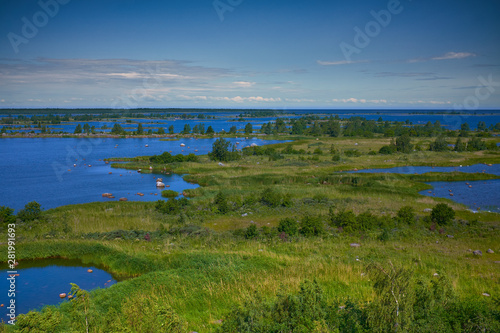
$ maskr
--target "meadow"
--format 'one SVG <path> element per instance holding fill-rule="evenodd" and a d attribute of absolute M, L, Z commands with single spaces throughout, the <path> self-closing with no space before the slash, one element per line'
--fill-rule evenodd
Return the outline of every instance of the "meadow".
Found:
<path fill-rule="evenodd" d="M 57 307 L 48 306 L 44 310 L 19 316 L 16 327 L 1 326 L 1 331 L 40 332 L 207 332 L 270 331 L 268 313 L 275 313 L 276 306 L 306 302 L 309 285 L 303 281 L 314 281 L 321 288 L 321 300 L 329 310 L 319 309 L 322 316 L 296 326 L 294 332 L 375 331 L 388 331 L 381 321 L 398 323 L 403 331 L 433 331 L 427 322 L 416 328 L 404 320 L 417 318 L 422 307 L 404 308 L 406 293 L 418 301 L 417 287 L 422 285 L 447 286 L 445 299 L 429 301 L 429 307 L 457 306 L 472 317 L 435 331 L 495 331 L 499 326 L 500 258 L 499 213 L 473 212 L 449 199 L 422 196 L 418 192 L 430 188 L 422 182 L 487 180 L 500 178 L 486 173 L 369 174 L 351 174 L 347 170 L 402 166 L 447 166 L 500 163 L 500 152 L 493 149 L 465 152 L 417 150 L 410 153 L 379 154 L 380 148 L 391 143 L 391 138 L 268 135 L 269 138 L 291 139 L 295 141 L 259 148 L 245 148 L 236 160 L 219 163 L 206 156 L 198 156 L 196 160 L 153 165 L 152 172 L 185 174 L 184 179 L 202 186 L 182 193 L 190 200 L 172 198 L 157 202 L 108 202 L 65 206 L 45 211 L 35 220 L 17 222 L 18 260 L 56 257 L 81 259 L 85 262 L 104 265 L 110 272 L 129 278 L 106 289 L 98 289 L 86 294 L 75 289 L 80 296 Z M 400 292 L 394 302 L 379 292 L 380 279 L 374 266 L 387 273 Z M 453 208 L 454 216 L 450 221 L 437 221 L 430 211 L 440 203 Z M 114 167 L 149 170 L 150 158 L 144 155 Z M 412 138 L 412 145 L 428 147 L 434 138 Z M 348 316 L 339 315 L 339 307 L 353 309 Z M 395 303 L 401 303 L 402 315 L 395 315 Z M 496 144 L 499 140 L 493 137 L 484 140 Z M 481 250 L 483 255 L 474 255 L 474 250 Z M 299 317 L 308 319 L 305 311 Z"/>

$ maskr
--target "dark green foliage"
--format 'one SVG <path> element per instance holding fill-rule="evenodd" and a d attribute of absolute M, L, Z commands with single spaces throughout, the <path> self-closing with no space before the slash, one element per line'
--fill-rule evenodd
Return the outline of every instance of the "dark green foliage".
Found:
<path fill-rule="evenodd" d="M 257 237 L 258 236 L 258 232 L 257 228 L 255 224 L 251 224 L 247 229 L 246 227 L 245 233 L 244 235 L 246 239 L 252 239 Z"/>
<path fill-rule="evenodd" d="M 164 135 L 165 133 L 165 131 L 163 127 L 159 127 L 161 128 L 158 128 L 157 134 L 160 135 Z"/>
<path fill-rule="evenodd" d="M 16 319 L 16 325 L 19 332 L 24 333 L 36 332 L 43 333 L 48 333 L 57 332 L 61 330 L 60 325 L 63 319 L 62 314 L 53 307 L 49 306 L 44 308 L 41 312 L 31 311 L 26 314 L 20 314 Z"/>
<path fill-rule="evenodd" d="M 215 132 L 213 128 L 211 127 L 213 126 L 208 126 L 207 131 L 206 129 L 206 134 L 209 135 L 213 135 Z"/>
<path fill-rule="evenodd" d="M 78 124 L 75 129 L 74 132 L 74 134 L 81 134 L 82 132 L 82 128 L 81 124 Z"/>
<path fill-rule="evenodd" d="M 379 151 L 380 154 L 386 154 L 384 155 L 392 154 L 396 152 L 396 148 L 395 145 L 384 145 L 386 146 L 382 146 Z"/>
<path fill-rule="evenodd" d="M 28 222 L 33 221 L 42 217 L 42 214 L 41 205 L 35 201 L 34 201 L 25 205 L 24 209 L 20 210 L 17 215 L 17 216 L 20 220 L 24 222 Z"/>
<path fill-rule="evenodd" d="M 323 153 L 323 152 L 320 148 L 316 148 L 313 152 L 313 154 L 318 155 L 322 155 Z"/>
<path fill-rule="evenodd" d="M 458 152 L 464 152 L 466 150 L 466 146 L 465 142 L 463 142 L 461 137 L 458 137 L 455 144 L 454 150 Z"/>
<path fill-rule="evenodd" d="M 253 299 L 248 300 L 242 305 L 237 307 L 226 317 L 218 331 L 222 333 L 251 332 L 294 332 L 299 333 L 322 332 L 330 332 L 328 320 L 332 317 L 328 315 L 329 308 L 324 298 L 322 290 L 316 281 L 306 281 L 301 284 L 299 294 L 291 294 L 279 293 L 274 301 L 270 304 L 266 304 L 258 295 Z"/>
<path fill-rule="evenodd" d="M 348 211 L 342 210 L 335 214 L 332 207 L 330 208 L 329 217 L 331 225 L 338 228 L 342 228 L 342 230 L 349 233 L 359 229 L 357 222 L 356 215 L 350 210 Z"/>
<path fill-rule="evenodd" d="M 298 223 L 295 219 L 291 218 L 284 218 L 286 219 L 281 219 L 278 226 L 278 232 L 283 232 L 290 236 L 294 236 L 298 234 L 299 227 Z"/>
<path fill-rule="evenodd" d="M 409 135 L 405 133 L 397 138 L 396 141 L 396 150 L 399 152 L 405 153 L 409 153 L 412 151 L 413 147 L 413 145 L 411 143 L 411 139 Z"/>
<path fill-rule="evenodd" d="M 225 214 L 229 212 L 229 207 L 226 194 L 224 192 L 220 191 L 221 192 L 218 192 L 214 199 L 214 201 L 213 203 L 217 209 L 217 212 L 221 214 Z"/>
<path fill-rule="evenodd" d="M 483 150 L 487 149 L 485 142 L 478 137 L 474 137 L 468 142 L 467 149 L 469 151 L 476 151 Z"/>
<path fill-rule="evenodd" d="M 125 132 L 121 125 L 117 123 L 116 122 L 113 126 L 112 131 L 111 129 L 111 134 L 119 135 L 124 133 Z"/>
<path fill-rule="evenodd" d="M 301 226 L 299 230 L 300 234 L 307 237 L 312 236 L 316 236 L 320 235 L 324 233 L 324 225 L 321 216 L 308 216 L 310 215 L 306 216 L 302 219 Z"/>
<path fill-rule="evenodd" d="M 182 134 L 189 134 L 191 131 L 191 126 L 189 124 L 185 124 L 184 127 L 183 132 L 182 130 Z"/>
<path fill-rule="evenodd" d="M 137 135 L 143 135 L 144 133 L 144 131 L 142 123 L 139 123 L 138 126 L 137 131 Z"/>
<path fill-rule="evenodd" d="M 455 217 L 455 213 L 453 209 L 451 207 L 444 203 L 439 203 L 441 204 L 438 204 L 432 209 L 431 214 L 431 220 L 439 225 L 445 225 L 452 221 Z"/>
<path fill-rule="evenodd" d="M 161 193 L 162 197 L 169 198 L 174 198 L 178 196 L 179 194 L 178 192 L 171 190 L 163 190 Z"/>
<path fill-rule="evenodd" d="M 362 153 L 356 149 L 348 149 L 344 151 L 344 154 L 348 157 L 358 157 L 362 155 Z"/>
<path fill-rule="evenodd" d="M 440 152 L 449 150 L 448 149 L 448 144 L 444 136 L 440 136 L 436 138 L 436 140 L 432 143 L 430 145 L 430 150 L 433 151 Z"/>
<path fill-rule="evenodd" d="M 157 164 L 165 164 L 179 162 L 198 162 L 198 157 L 193 153 L 191 153 L 187 155 L 178 154 L 174 156 L 172 155 L 168 152 L 165 152 L 160 155 L 155 155 L 150 157 L 150 162 Z"/>
<path fill-rule="evenodd" d="M 414 209 L 410 206 L 403 206 L 397 213 L 397 219 L 399 223 L 410 225 L 414 224 L 415 220 L 415 216 Z"/>
<path fill-rule="evenodd" d="M 174 134 L 174 126 L 172 125 L 171 124 L 168 128 L 169 134 Z"/>
<path fill-rule="evenodd" d="M 266 188 L 262 193 L 261 198 L 261 202 L 265 205 L 272 207 L 277 207 L 281 205 L 282 197 L 282 195 L 275 190 L 271 188 Z"/>
<path fill-rule="evenodd" d="M 252 134 L 253 130 L 253 127 L 251 123 L 247 123 L 245 126 L 244 131 L 245 134 Z"/>
<path fill-rule="evenodd" d="M 235 146 L 233 144 L 231 152 L 229 149 L 231 145 L 230 141 L 226 140 L 222 138 L 218 138 L 213 144 L 212 147 L 212 151 L 208 154 L 211 160 L 218 161 L 226 162 L 236 160 L 240 158 L 239 154 L 236 150 Z M 208 129 L 207 132 L 208 134 Z"/>
<path fill-rule="evenodd" d="M 0 225 L 5 224 L 11 224 L 16 222 L 16 218 L 14 214 L 14 210 L 6 206 L 0 206 Z"/>
<path fill-rule="evenodd" d="M 237 127 L 233 125 L 233 127 L 232 125 L 228 133 L 231 134 L 236 134 L 237 132 Z"/>
<path fill-rule="evenodd" d="M 291 195 L 288 193 L 283 196 L 282 206 L 287 207 L 289 208 L 293 206 L 293 201 Z"/>
<path fill-rule="evenodd" d="M 467 137 L 469 135 L 470 127 L 467 122 L 466 122 L 462 124 L 461 127 L 459 135 L 461 137 Z"/>
<path fill-rule="evenodd" d="M 160 212 L 164 214 L 173 215 L 179 214 L 182 208 L 188 205 L 189 201 L 185 198 L 175 199 L 176 198 L 172 198 L 166 201 L 162 200 L 158 200 L 155 205 L 155 209 Z"/>

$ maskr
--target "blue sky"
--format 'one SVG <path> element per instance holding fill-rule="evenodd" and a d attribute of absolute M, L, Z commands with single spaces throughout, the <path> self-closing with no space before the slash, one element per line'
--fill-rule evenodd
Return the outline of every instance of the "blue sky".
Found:
<path fill-rule="evenodd" d="M 389 109 L 401 108 L 466 110 L 500 108 L 500 1 L 490 0 L 477 2 L 461 0 L 426 1 L 422 0 L 285 1 L 243 0 L 48 0 L 36 1 L 2 0 L 0 4 L 0 108 L 21 107 L 51 107 L 74 108 L 80 107 L 131 108 L 139 107 L 262 108 L 329 108 L 352 109 L 366 108 Z"/>

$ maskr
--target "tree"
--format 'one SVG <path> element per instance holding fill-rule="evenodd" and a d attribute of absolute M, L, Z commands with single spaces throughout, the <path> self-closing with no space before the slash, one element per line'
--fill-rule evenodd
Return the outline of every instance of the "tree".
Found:
<path fill-rule="evenodd" d="M 143 127 L 141 122 L 140 124 L 139 122 L 137 130 L 137 135 L 143 135 L 144 133 Z"/>
<path fill-rule="evenodd" d="M 83 127 L 83 132 L 86 132 L 84 133 L 89 134 L 91 129 L 88 123 L 85 123 Z"/>
<path fill-rule="evenodd" d="M 409 135 L 405 133 L 397 138 L 396 141 L 396 150 L 399 152 L 405 153 L 409 153 L 412 151 L 413 147 L 412 143 L 411 145 L 411 140 Z"/>
<path fill-rule="evenodd" d="M 233 125 L 233 127 L 232 125 L 229 131 L 229 134 L 236 134 L 237 132 L 237 127 Z"/>
<path fill-rule="evenodd" d="M 258 233 L 257 228 L 255 224 L 251 224 L 245 231 L 245 238 L 248 239 L 252 239 L 258 236 Z"/>
<path fill-rule="evenodd" d="M 431 214 L 431 220 L 439 225 L 445 225 L 452 221 L 455 217 L 455 213 L 453 209 L 451 207 L 444 203 L 439 203 L 441 204 L 438 204 L 432 209 Z"/>
<path fill-rule="evenodd" d="M 252 134 L 253 132 L 253 127 L 251 123 L 247 123 L 244 129 L 244 133 L 248 135 L 248 134 Z"/>
<path fill-rule="evenodd" d="M 122 134 L 124 131 L 121 125 L 117 123 L 115 123 L 111 131 L 112 134 Z"/>
<path fill-rule="evenodd" d="M 477 130 L 480 131 L 486 131 L 487 129 L 487 127 L 484 121 L 480 121 L 477 126 Z"/>
<path fill-rule="evenodd" d="M 81 134 L 82 132 L 82 128 L 81 124 L 78 124 L 75 129 L 74 132 L 74 134 Z"/>
<path fill-rule="evenodd" d="M 209 135 L 213 135 L 215 132 L 213 128 L 211 127 L 213 126 L 209 126 L 206 131 L 206 134 Z"/>
<path fill-rule="evenodd" d="M 14 214 L 14 210 L 6 206 L 0 206 L 0 225 L 5 224 L 9 224 L 14 223 L 16 222 L 16 218 Z"/>
<path fill-rule="evenodd" d="M 186 124 L 185 123 L 184 128 L 182 132 L 184 134 L 189 134 L 191 131 L 191 126 L 189 124 Z"/>
<path fill-rule="evenodd" d="M 459 135 L 461 137 L 467 137 L 469 133 L 470 129 L 470 128 L 467 122 L 465 122 L 465 123 L 461 125 L 461 127 Z"/>
<path fill-rule="evenodd" d="M 454 150 L 458 152 L 462 152 L 466 150 L 466 146 L 465 142 L 463 142 L 461 137 L 458 137 L 455 144 Z"/>
<path fill-rule="evenodd" d="M 430 149 L 431 151 L 435 151 L 440 152 L 449 150 L 448 149 L 448 144 L 444 136 L 440 136 L 436 138 L 436 139 L 432 144 L 431 142 Z"/>
<path fill-rule="evenodd" d="M 483 140 L 478 137 L 474 137 L 469 141 L 467 146 L 467 150 L 472 151 L 476 151 L 483 150 L 487 149 L 486 144 Z"/>
<path fill-rule="evenodd" d="M 157 134 L 160 135 L 164 135 L 165 133 L 165 131 L 163 127 L 159 127 L 161 128 L 158 128 Z"/>
<path fill-rule="evenodd" d="M 211 160 L 220 161 L 225 162 L 238 159 L 239 157 L 238 153 L 235 150 L 235 145 L 232 146 L 232 151 L 228 150 L 231 145 L 230 141 L 226 140 L 222 138 L 218 138 L 213 144 L 212 147 L 212 151 L 208 154 Z"/>
<path fill-rule="evenodd" d="M 168 128 L 169 134 L 174 134 L 174 126 L 172 125 L 171 124 Z"/>
<path fill-rule="evenodd" d="M 32 221 L 36 219 L 40 219 L 41 217 L 42 210 L 41 209 L 41 205 L 35 201 L 25 204 L 25 208 L 18 212 L 18 218 L 20 218 L 23 222 L 27 222 Z"/>

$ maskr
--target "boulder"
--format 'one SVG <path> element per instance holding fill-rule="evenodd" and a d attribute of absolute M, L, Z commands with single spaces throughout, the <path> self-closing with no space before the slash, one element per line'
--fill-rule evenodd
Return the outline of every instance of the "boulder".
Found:
<path fill-rule="evenodd" d="M 484 293 L 481 295 L 488 297 L 490 297 L 490 294 L 486 293 Z"/>
<path fill-rule="evenodd" d="M 355 248 L 362 246 L 360 244 L 356 243 L 351 243 L 350 246 L 353 247 L 357 247 Z"/>
<path fill-rule="evenodd" d="M 492 254 L 495 252 L 491 249 L 489 249 L 488 248 L 487 253 Z"/>
<path fill-rule="evenodd" d="M 123 197 L 118 200 L 120 201 L 128 201 L 128 199 L 124 197 Z"/>
<path fill-rule="evenodd" d="M 478 250 L 474 250 L 476 251 L 473 251 L 473 254 L 477 256 L 482 256 L 482 251 Z"/>
<path fill-rule="evenodd" d="M 426 212 L 432 212 L 432 209 L 428 208 L 427 208 L 422 211 Z"/>

